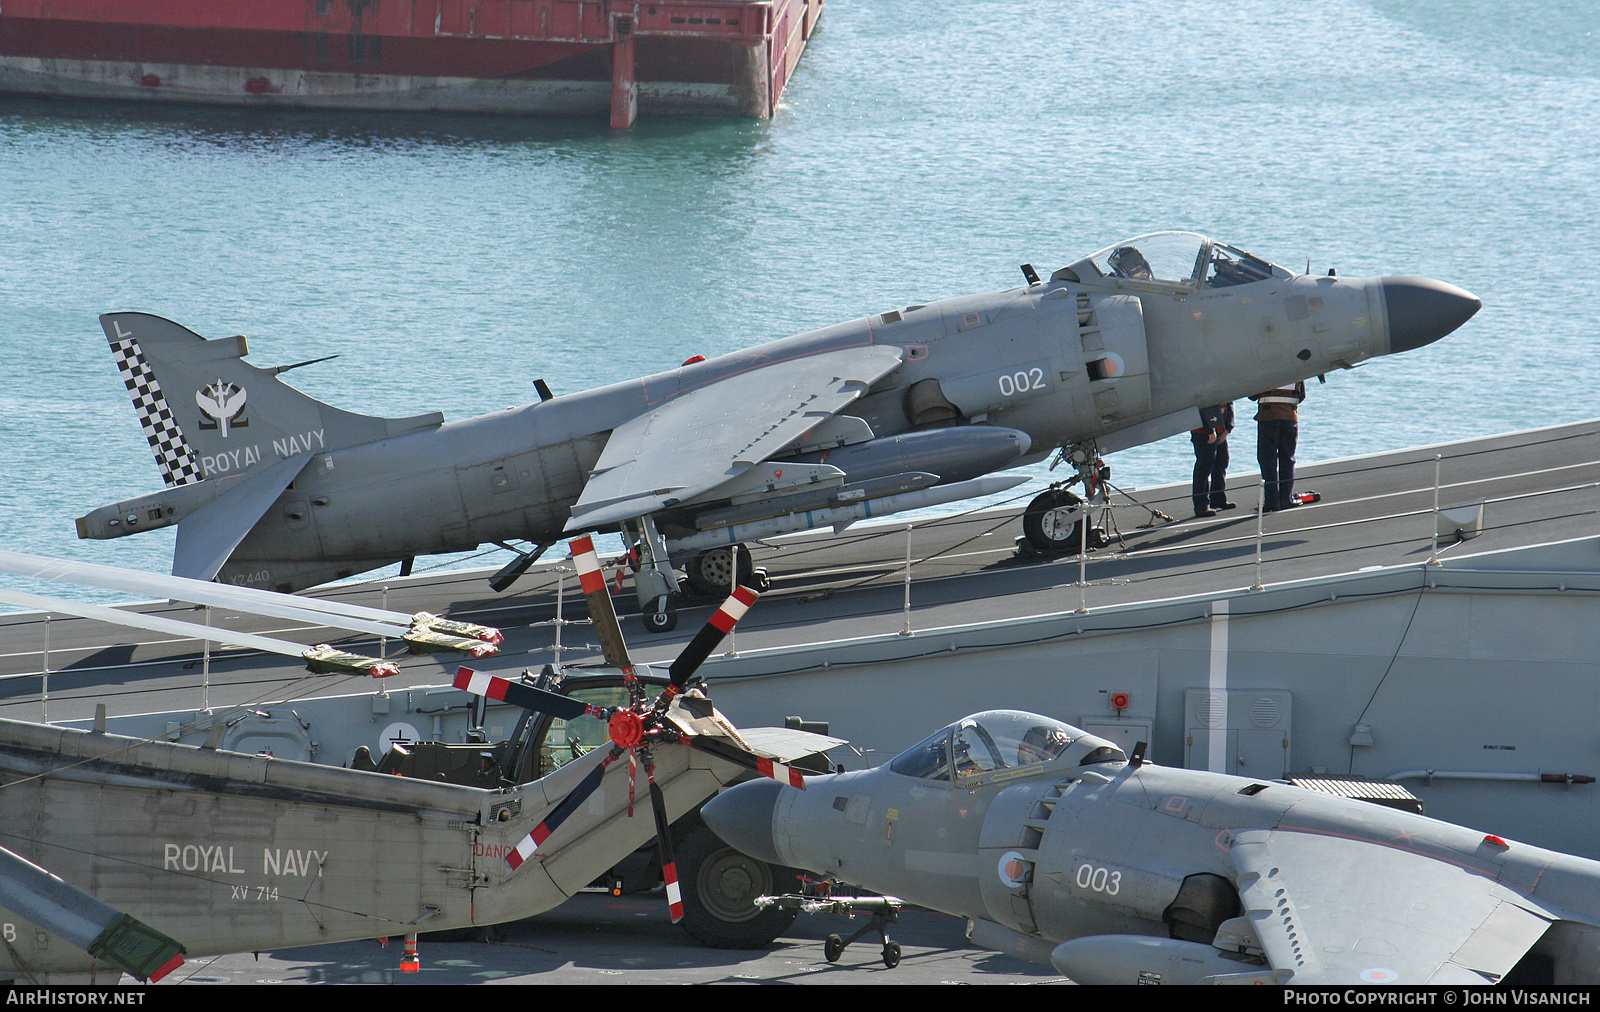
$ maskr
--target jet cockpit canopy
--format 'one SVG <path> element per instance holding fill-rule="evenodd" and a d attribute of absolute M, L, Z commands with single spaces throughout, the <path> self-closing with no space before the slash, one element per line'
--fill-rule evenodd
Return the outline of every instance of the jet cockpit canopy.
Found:
<path fill-rule="evenodd" d="M 1293 273 L 1233 246 L 1216 242 L 1198 233 L 1172 231 L 1146 234 L 1108 246 L 1058 272 L 1057 277 L 1072 275 L 1078 280 L 1089 281 L 1100 278 L 1199 288 L 1219 288 L 1248 283 L 1272 277 L 1289 278 Z"/>
<path fill-rule="evenodd" d="M 965 782 L 973 778 L 1003 770 L 1023 772 L 1026 768 L 1060 762 L 1077 765 L 1124 760 L 1124 753 L 1112 743 L 1063 722 L 1027 712 L 1008 710 L 993 710 L 972 715 L 939 730 L 889 762 L 890 771 L 924 779 Z"/>

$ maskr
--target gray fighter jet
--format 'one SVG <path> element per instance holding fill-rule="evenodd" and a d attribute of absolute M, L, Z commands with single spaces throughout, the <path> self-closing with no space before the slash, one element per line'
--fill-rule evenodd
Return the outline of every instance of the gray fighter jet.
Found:
<path fill-rule="evenodd" d="M 719 836 L 754 858 L 824 873 L 848 883 L 968 919 L 974 943 L 1051 964 L 1078 983 L 1481 984 L 1503 981 L 1594 984 L 1600 981 L 1600 863 L 1535 848 L 1408 812 L 1274 782 L 1153 765 L 1067 723 L 1018 711 L 988 711 L 949 725 L 878 769 L 806 778 L 803 792 L 769 780 L 734 787 L 706 805 L 702 817 Z"/>
<path fill-rule="evenodd" d="M 484 543 L 534 542 L 491 582 L 501 590 L 565 532 L 621 530 L 640 558 L 635 585 L 648 629 L 671 629 L 677 564 L 700 593 L 721 592 L 752 577 L 745 541 L 825 525 L 840 531 L 858 520 L 998 492 L 1024 480 L 991 472 L 1061 453 L 1093 503 L 1102 494 L 1100 455 L 1194 428 L 1198 409 L 1437 341 L 1471 317 L 1482 303 L 1458 287 L 1420 277 L 1303 276 L 1198 234 L 1166 231 L 1118 243 L 1058 270 L 1045 282 L 1026 264 L 1024 287 L 893 310 L 600 389 L 553 398 L 540 380 L 541 403 L 446 425 L 439 412 L 405 418 L 364 417 L 323 404 L 282 383 L 280 372 L 246 364 L 244 337 L 205 339 L 166 319 L 138 313 L 108 313 L 100 319 L 168 487 L 92 511 L 77 520 L 79 537 L 102 539 L 178 525 L 173 574 L 289 592 L 424 554 L 471 550 Z M 1037 549 L 1053 553 L 1078 545 L 1084 516 L 1077 497 L 1058 488 L 1033 501 L 1024 528 Z"/>

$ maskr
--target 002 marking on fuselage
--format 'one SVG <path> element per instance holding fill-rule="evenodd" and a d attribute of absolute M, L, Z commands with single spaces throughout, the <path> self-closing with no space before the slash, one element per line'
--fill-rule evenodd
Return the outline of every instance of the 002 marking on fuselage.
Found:
<path fill-rule="evenodd" d="M 1120 242 L 1067 265 L 1043 283 L 1029 266 L 1027 286 L 913 306 L 827 327 L 630 381 L 557 397 L 545 389 L 538 404 L 449 423 L 437 411 L 404 419 L 358 415 L 321 403 L 277 379 L 284 370 L 250 366 L 244 337 L 208 339 L 149 314 L 111 313 L 101 321 L 169 488 L 101 507 L 78 518 L 80 537 L 106 539 L 179 524 L 174 574 L 294 591 L 409 559 L 519 540 L 548 545 L 566 533 L 617 529 L 640 554 L 634 589 L 656 632 L 670 627 L 677 566 L 705 585 L 708 553 L 772 536 L 996 494 L 1026 479 L 994 472 L 1071 450 L 1077 480 L 1098 482 L 1098 455 L 1192 430 L 1206 407 L 1436 341 L 1478 312 L 1480 299 L 1452 285 L 1413 276 L 1361 278 L 1301 275 L 1196 233 L 1163 231 Z M 826 454 L 826 488 L 754 487 L 752 469 L 819 464 Z M 1063 540 L 1042 529 L 1029 535 L 1035 549 L 1056 554 Z"/>

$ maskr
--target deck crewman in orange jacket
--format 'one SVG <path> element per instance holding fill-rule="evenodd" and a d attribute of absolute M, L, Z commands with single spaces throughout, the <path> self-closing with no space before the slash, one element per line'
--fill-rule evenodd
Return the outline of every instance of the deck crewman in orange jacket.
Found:
<path fill-rule="evenodd" d="M 1260 405 L 1256 417 L 1258 425 L 1258 440 L 1257 455 L 1263 481 L 1264 511 L 1271 512 L 1298 505 L 1293 496 L 1295 454 L 1298 437 L 1298 405 L 1306 398 L 1305 382 L 1298 382 L 1291 386 L 1281 387 L 1250 397 Z"/>

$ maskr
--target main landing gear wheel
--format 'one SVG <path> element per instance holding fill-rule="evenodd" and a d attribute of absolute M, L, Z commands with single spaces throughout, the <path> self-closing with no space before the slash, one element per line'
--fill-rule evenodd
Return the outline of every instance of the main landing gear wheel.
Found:
<path fill-rule="evenodd" d="M 646 631 L 650 633 L 664 633 L 672 631 L 676 627 L 678 619 L 676 611 L 664 597 L 650 603 L 641 613 L 641 619 Z"/>
<path fill-rule="evenodd" d="M 764 591 L 764 587 L 756 586 L 752 581 L 757 573 L 749 549 L 742 545 L 708 550 L 690 560 L 685 567 L 685 574 L 691 590 L 700 596 L 721 599 L 730 593 L 733 588 L 734 557 L 737 553 L 737 584 L 751 586 L 759 591 Z M 764 571 L 760 571 L 761 579 L 765 578 Z"/>
<path fill-rule="evenodd" d="M 702 823 L 697 823 L 683 838 L 677 849 L 678 866 L 685 877 L 683 884 L 684 919 L 679 925 L 699 942 L 712 947 L 731 949 L 755 949 L 767 946 L 788 929 L 798 916 L 798 908 L 786 909 L 776 904 L 762 909 L 753 903 L 758 896 L 780 893 L 793 885 L 794 871 L 775 867 L 747 856 L 727 845 Z"/>
<path fill-rule="evenodd" d="M 1082 518 L 1074 522 L 1073 515 L 1083 504 L 1080 498 L 1066 490 L 1052 489 L 1042 493 L 1031 502 L 1023 516 L 1023 530 L 1028 543 L 1041 554 L 1049 556 L 1077 553 L 1082 543 Z M 1090 548 L 1098 547 L 1098 540 L 1091 528 L 1089 543 Z"/>

